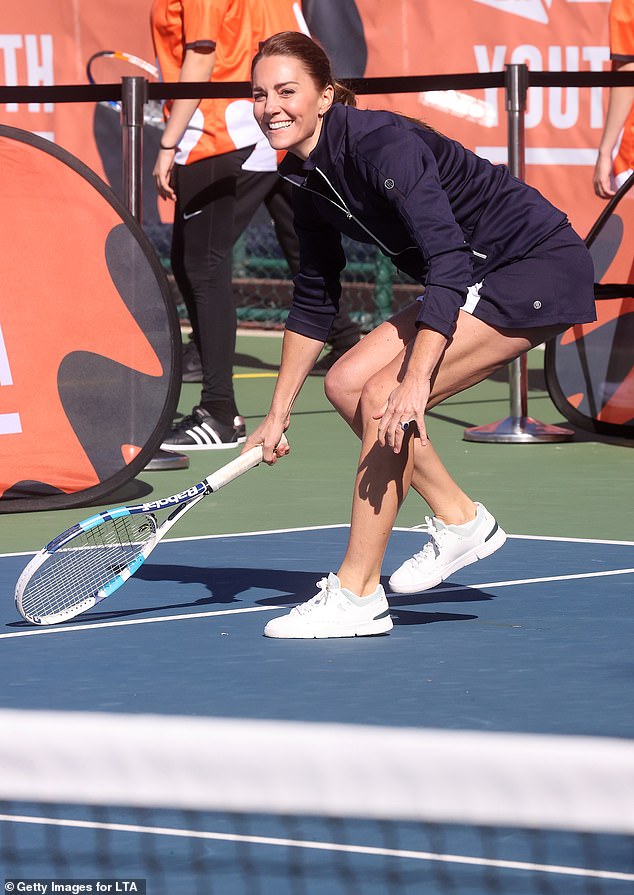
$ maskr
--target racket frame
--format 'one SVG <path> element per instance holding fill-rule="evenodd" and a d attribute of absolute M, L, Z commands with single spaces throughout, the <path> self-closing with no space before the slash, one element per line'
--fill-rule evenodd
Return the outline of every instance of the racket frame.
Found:
<path fill-rule="evenodd" d="M 99 58 L 109 58 L 116 59 L 127 62 L 137 67 L 145 72 L 153 78 L 158 78 L 159 73 L 157 67 L 138 56 L 121 51 L 107 50 L 95 52 L 89 59 L 86 64 L 86 75 L 89 83 L 93 85 L 97 83 L 92 74 L 92 63 Z"/>
<path fill-rule="evenodd" d="M 15 602 L 18 613 L 27 621 L 36 625 L 52 625 L 69 620 L 88 610 L 120 588 L 142 565 L 160 541 L 182 516 L 209 494 L 213 493 L 260 463 L 263 456 L 263 446 L 258 445 L 228 463 L 201 481 L 182 491 L 168 497 L 135 505 L 116 507 L 89 517 L 77 523 L 55 537 L 30 560 L 18 579 L 15 590 Z M 136 556 L 110 580 L 106 582 L 93 594 L 58 612 L 42 616 L 24 609 L 23 598 L 27 585 L 44 563 L 79 536 L 107 522 L 123 517 L 143 514 L 149 516 L 158 511 L 169 508 L 173 509 Z M 284 435 L 280 444 L 288 444 Z"/>
<path fill-rule="evenodd" d="M 122 51 L 110 50 L 102 50 L 92 54 L 86 64 L 86 76 L 89 84 L 94 85 L 101 82 L 96 81 L 92 71 L 92 63 L 99 58 L 106 59 L 115 59 L 132 65 L 144 72 L 147 77 L 156 80 L 160 77 L 157 66 L 136 55 Z M 145 123 L 163 129 L 165 125 L 163 117 L 161 101 L 147 101 L 144 116 Z M 120 113 L 121 111 L 121 101 L 110 100 L 100 103 Z"/>

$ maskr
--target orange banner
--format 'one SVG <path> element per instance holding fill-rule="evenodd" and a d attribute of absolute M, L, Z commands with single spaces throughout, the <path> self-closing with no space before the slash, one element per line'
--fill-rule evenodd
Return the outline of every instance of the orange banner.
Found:
<path fill-rule="evenodd" d="M 363 23 L 367 55 L 367 77 L 501 71 L 507 63 L 526 63 L 533 70 L 596 71 L 609 70 L 608 0 L 453 0 L 450 5 L 433 0 L 393 0 L 389 3 L 355 0 Z M 21 85 L 86 83 L 85 64 L 94 51 L 106 49 L 126 50 L 152 61 L 148 0 L 58 0 L 53 4 L 43 4 L 38 0 L 22 0 L 3 9 L 0 39 L 0 83 Z M 580 234 L 585 235 L 603 207 L 592 191 L 591 175 L 604 117 L 607 92 L 599 88 L 531 88 L 526 119 L 526 179 L 567 212 Z M 503 90 L 474 90 L 364 98 L 368 106 L 384 106 L 426 119 L 429 123 L 496 162 L 506 161 L 506 119 Z M 44 134 L 72 152 L 103 177 L 103 166 L 93 138 L 93 109 L 88 104 L 47 107 L 37 106 L 1 107 L 1 122 Z M 331 4 L 333 37 L 338 27 L 337 4 Z M 318 35 L 329 45 L 320 20 Z M 356 3 L 346 0 L 346 11 Z"/>
<path fill-rule="evenodd" d="M 533 71 L 609 71 L 608 0 L 462 0 L 455 0 L 449 5 L 431 0 L 397 0 L 381 5 L 372 0 L 357 0 L 364 22 L 368 47 L 367 76 L 419 75 L 502 71 L 507 63 L 525 63 Z M 591 177 L 603 123 L 607 92 L 599 88 L 532 88 L 529 92 L 526 126 L 526 179 L 566 212 L 583 237 L 603 208 L 603 203 L 594 196 Z M 421 118 L 494 162 L 507 161 L 507 129 L 504 91 L 494 89 L 373 98 L 372 105 L 388 104 L 391 108 Z"/>
<path fill-rule="evenodd" d="M 414 75 L 501 71 L 507 63 L 527 63 L 532 70 L 602 71 L 609 70 L 608 0 L 452 0 L 450 16 L 446 4 L 431 0 L 391 0 L 390 4 L 369 0 L 355 0 L 362 19 L 367 52 L 366 76 Z M 152 60 L 147 0 L 58 0 L 53 4 L 43 4 L 38 0 L 23 0 L 3 10 L 0 40 L 0 83 L 21 85 L 86 83 L 85 65 L 92 53 L 105 49 L 124 50 Z M 526 123 L 526 179 L 567 212 L 580 233 L 584 236 L 603 207 L 592 191 L 591 175 L 604 116 L 607 91 L 596 88 L 531 88 Z M 506 160 L 506 119 L 503 90 L 476 90 L 366 98 L 367 105 L 387 107 L 425 118 L 429 123 L 498 163 Z M 104 177 L 103 167 L 93 139 L 93 108 L 83 105 L 34 106 L 1 107 L 1 122 L 49 136 Z"/>
<path fill-rule="evenodd" d="M 88 498 L 100 499 L 144 469 L 162 437 L 176 407 L 180 353 L 176 352 L 178 330 L 167 281 L 154 252 L 138 224 L 99 179 L 65 150 L 28 132 L 0 125 L 0 168 L 4 176 L 0 199 L 0 242 L 11 249 L 0 254 L 0 274 L 5 299 L 0 306 L 0 512 L 72 506 Z"/>
<path fill-rule="evenodd" d="M 5 4 L 0 30 L 0 82 L 6 86 L 86 84 L 86 62 L 94 52 L 104 49 L 123 49 L 151 60 L 153 55 L 149 30 L 149 4 L 138 0 L 60 0 L 46 5 L 37 0 L 22 0 L 18 3 Z M 53 140 L 79 158 L 103 178 L 104 173 L 93 135 L 94 106 L 90 104 L 36 104 L 15 106 L 5 104 L 0 107 L 0 120 L 4 124 L 29 130 Z"/>

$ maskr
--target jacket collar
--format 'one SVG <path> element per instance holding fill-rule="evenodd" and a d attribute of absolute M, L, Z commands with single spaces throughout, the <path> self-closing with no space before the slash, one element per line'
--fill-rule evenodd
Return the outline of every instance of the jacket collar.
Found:
<path fill-rule="evenodd" d="M 307 159 L 303 160 L 289 152 L 285 156 L 279 167 L 279 172 L 282 176 L 299 184 L 303 184 L 310 173 L 317 167 L 327 167 L 335 161 L 339 155 L 345 138 L 347 117 L 347 107 L 338 102 L 324 115 L 321 131 L 318 142 Z"/>

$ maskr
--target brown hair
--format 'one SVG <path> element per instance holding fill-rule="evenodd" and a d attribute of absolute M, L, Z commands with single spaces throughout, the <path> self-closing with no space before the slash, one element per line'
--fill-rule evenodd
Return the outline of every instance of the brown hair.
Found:
<path fill-rule="evenodd" d="M 322 90 L 330 84 L 334 89 L 334 101 L 345 105 L 356 106 L 356 95 L 349 89 L 335 80 L 332 73 L 330 60 L 320 45 L 311 38 L 299 32 L 287 31 L 275 34 L 260 44 L 259 50 L 252 62 L 251 71 L 252 80 L 255 67 L 262 58 L 276 56 L 286 56 L 293 57 L 299 60 L 313 80 L 318 90 Z"/>

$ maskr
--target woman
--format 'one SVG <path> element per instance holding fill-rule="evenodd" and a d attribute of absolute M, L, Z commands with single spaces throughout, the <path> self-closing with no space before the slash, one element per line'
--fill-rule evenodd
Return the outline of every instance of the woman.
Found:
<path fill-rule="evenodd" d="M 325 380 L 326 396 L 363 442 L 354 491 L 349 541 L 340 570 L 319 582 L 320 592 L 306 603 L 266 624 L 267 637 L 336 637 L 386 633 L 393 627 L 379 572 L 398 509 L 411 484 L 433 510 L 427 545 L 393 574 L 389 586 L 398 593 L 415 593 L 430 588 L 467 564 L 490 555 L 505 543 L 505 534 L 485 507 L 471 500 L 445 470 L 427 435 L 424 410 L 480 381 L 527 350 L 574 324 L 594 320 L 593 269 L 589 254 L 563 214 L 529 186 L 420 123 L 388 112 L 355 109 L 353 96 L 333 80 L 327 55 L 308 37 L 284 32 L 264 42 L 252 66 L 254 115 L 273 148 L 288 153 L 279 170 L 294 186 L 295 224 L 300 242 L 301 265 L 285 332 L 279 376 L 268 415 L 247 440 L 246 448 L 263 443 L 265 460 L 272 463 L 287 450 L 276 446 L 289 423 L 293 403 L 325 340 L 341 294 L 340 273 L 344 265 L 340 234 L 377 245 L 397 267 L 424 285 L 424 292 L 415 303 L 378 327 L 334 365 Z"/>
<path fill-rule="evenodd" d="M 153 171 L 159 196 L 175 203 L 171 258 L 173 273 L 188 310 L 195 347 L 200 358 L 202 386 L 199 404 L 167 432 L 161 448 L 189 451 L 234 449 L 246 440 L 246 426 L 236 404 L 233 375 L 237 323 L 232 284 L 232 246 L 264 198 L 273 190 L 277 181 L 276 158 L 252 119 L 251 103 L 243 99 L 179 98 L 168 104 L 169 113 Z M 266 3 L 262 0 L 153 0 L 151 10 L 152 37 L 163 80 L 175 82 L 240 82 L 249 78 L 251 61 L 262 39 L 282 29 L 300 27 L 295 0 Z"/>

